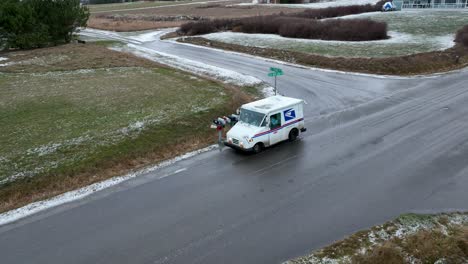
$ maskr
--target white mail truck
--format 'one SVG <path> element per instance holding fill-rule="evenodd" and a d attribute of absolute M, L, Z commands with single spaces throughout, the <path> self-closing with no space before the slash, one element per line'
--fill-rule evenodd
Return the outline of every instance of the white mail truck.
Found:
<path fill-rule="evenodd" d="M 298 137 L 300 133 L 306 131 L 304 123 L 303 108 L 304 104 L 303 100 L 278 95 L 277 95 L 242 105 L 240 111 L 239 121 L 227 132 L 227 136 L 224 144 L 235 149 L 246 151 L 252 151 L 257 153 L 261 151 L 265 148 L 285 140 L 293 141 Z"/>

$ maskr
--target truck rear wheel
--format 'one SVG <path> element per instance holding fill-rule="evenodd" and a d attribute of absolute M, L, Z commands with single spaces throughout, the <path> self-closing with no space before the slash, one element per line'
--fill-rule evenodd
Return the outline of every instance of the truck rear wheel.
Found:
<path fill-rule="evenodd" d="M 288 137 L 289 141 L 291 142 L 296 140 L 299 134 L 299 131 L 295 128 L 291 130 Z"/>

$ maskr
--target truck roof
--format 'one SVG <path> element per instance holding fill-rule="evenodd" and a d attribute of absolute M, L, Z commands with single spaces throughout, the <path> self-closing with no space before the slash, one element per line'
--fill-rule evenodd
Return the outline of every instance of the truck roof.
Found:
<path fill-rule="evenodd" d="M 275 95 L 270 97 L 249 103 L 243 105 L 242 108 L 266 114 L 270 113 L 272 111 L 279 110 L 283 108 L 289 107 L 303 102 L 303 100 L 279 95 Z"/>

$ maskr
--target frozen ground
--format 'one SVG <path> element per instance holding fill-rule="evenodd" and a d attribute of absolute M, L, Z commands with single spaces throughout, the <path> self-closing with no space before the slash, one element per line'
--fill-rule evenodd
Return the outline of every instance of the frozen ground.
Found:
<path fill-rule="evenodd" d="M 388 22 L 390 39 L 377 41 L 354 42 L 311 40 L 284 38 L 276 35 L 260 34 L 250 34 L 226 32 L 209 34 L 204 36 L 209 39 L 234 44 L 298 51 L 331 56 L 356 57 L 384 57 L 404 55 L 430 51 L 447 49 L 454 45 L 453 39 L 457 30 L 468 23 L 468 12 L 460 11 L 407 11 L 403 12 L 399 12 L 383 13 L 379 12 L 343 17 L 346 18 L 370 18 L 375 20 Z"/>

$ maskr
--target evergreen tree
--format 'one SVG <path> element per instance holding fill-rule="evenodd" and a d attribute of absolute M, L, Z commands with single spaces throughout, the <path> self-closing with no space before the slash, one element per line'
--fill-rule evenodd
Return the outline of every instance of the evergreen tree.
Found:
<path fill-rule="evenodd" d="M 80 6 L 80 0 L 1 0 L 0 7 L 0 48 L 34 48 L 70 42 L 77 27 L 81 27 L 85 26 L 89 17 L 89 10 L 85 7 Z"/>

